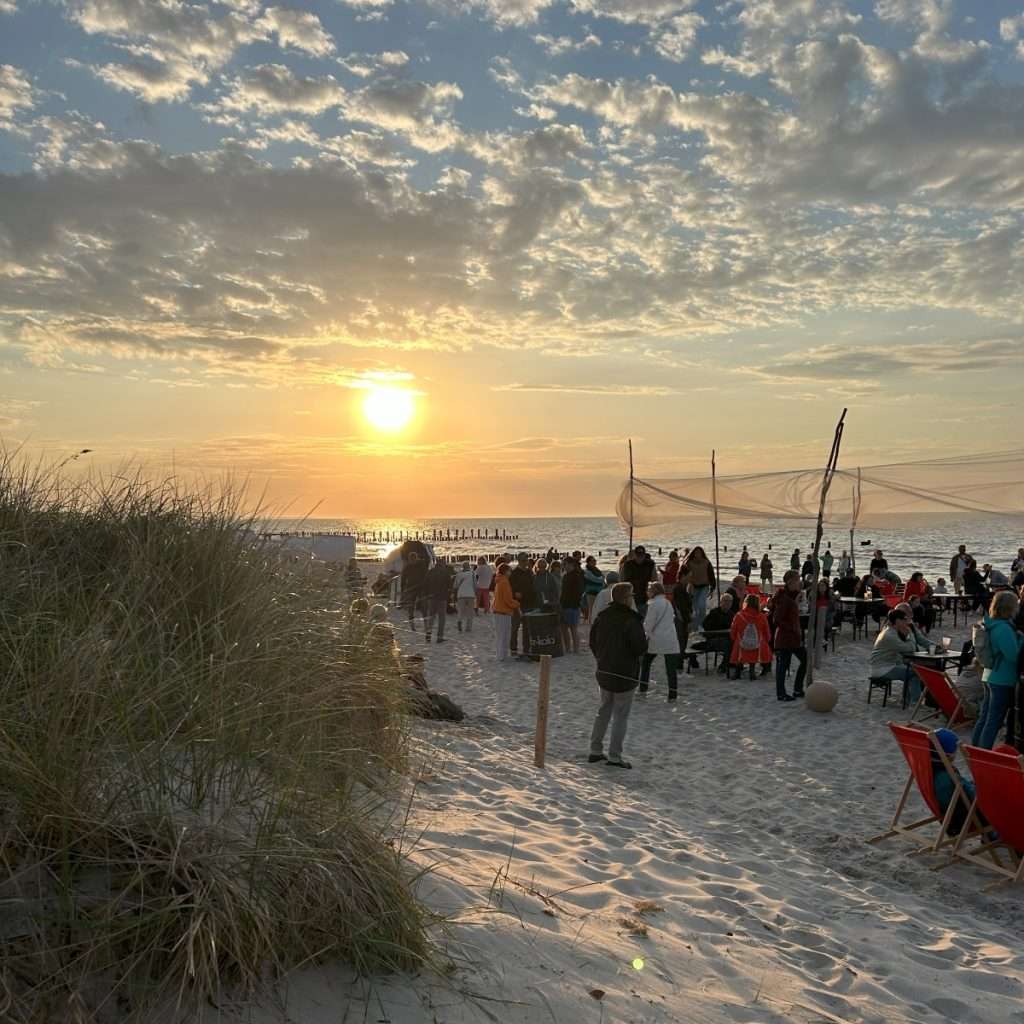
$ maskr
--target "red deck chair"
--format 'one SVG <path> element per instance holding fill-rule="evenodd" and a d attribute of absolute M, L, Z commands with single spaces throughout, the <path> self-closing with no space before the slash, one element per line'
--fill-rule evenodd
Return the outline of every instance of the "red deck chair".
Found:
<path fill-rule="evenodd" d="M 896 835 L 904 835 L 921 845 L 921 852 L 934 852 L 958 842 L 963 835 L 980 835 L 982 830 L 972 808 L 959 836 L 950 836 L 947 831 L 960 799 L 967 799 L 957 774 L 934 732 L 919 725 L 889 722 L 889 726 L 910 768 L 910 773 L 888 831 L 868 839 L 868 843 L 875 843 Z M 956 784 L 947 812 L 943 813 L 935 792 L 932 757 L 933 752 L 937 754 L 939 760 Z M 900 821 L 912 790 L 916 786 L 931 815 L 905 825 Z M 915 831 L 931 824 L 940 826 L 931 839 Z"/>
<path fill-rule="evenodd" d="M 938 706 L 938 710 L 933 711 L 924 720 L 935 716 L 940 713 L 944 714 L 950 727 L 954 728 L 974 720 L 968 715 L 966 701 L 954 683 L 946 673 L 926 666 L 914 664 L 912 667 L 922 684 L 923 690 L 911 714 L 912 722 L 920 709 L 927 706 L 924 702 L 926 693 L 930 694 Z"/>
<path fill-rule="evenodd" d="M 980 843 L 970 848 L 964 848 L 969 836 L 959 836 L 953 851 L 954 856 L 977 863 L 1002 875 L 1005 882 L 1017 883 L 1024 875 L 1024 756 L 994 751 L 964 744 L 962 748 L 972 774 L 977 795 L 971 813 L 981 812 L 991 827 L 986 836 L 979 836 Z M 1001 848 L 1008 851 L 1014 863 L 1012 867 L 1004 867 L 996 854 Z"/>
<path fill-rule="evenodd" d="M 885 594 L 883 597 L 884 602 L 889 610 L 895 609 L 903 601 L 897 594 Z"/>

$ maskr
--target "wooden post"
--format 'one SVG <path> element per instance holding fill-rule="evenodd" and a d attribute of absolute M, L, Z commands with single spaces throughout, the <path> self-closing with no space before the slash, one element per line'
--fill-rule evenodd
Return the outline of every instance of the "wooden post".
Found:
<path fill-rule="evenodd" d="M 632 442 L 630 438 L 628 442 L 629 460 L 630 482 L 630 512 L 629 535 L 629 549 L 631 552 L 633 548 L 634 526 L 634 520 L 635 516 L 634 509 L 634 468 Z"/>
<path fill-rule="evenodd" d="M 711 457 L 712 481 L 712 495 L 714 510 L 714 524 L 715 544 L 716 592 L 719 603 L 721 599 L 721 581 L 719 545 L 719 528 L 717 494 L 716 461 L 716 454 L 714 449 Z M 739 609 L 733 609 L 734 613 Z"/>
<path fill-rule="evenodd" d="M 820 576 L 819 554 L 823 531 L 823 519 L 827 497 L 837 465 L 847 409 L 844 408 L 836 429 L 827 465 L 823 475 L 815 539 L 812 556 L 813 580 L 809 604 L 809 618 L 807 630 L 810 640 L 805 678 L 805 688 L 810 688 L 814 679 L 814 662 L 817 651 L 816 647 L 817 603 L 817 589 Z"/>
<path fill-rule="evenodd" d="M 540 768 L 544 768 L 545 764 L 549 702 L 551 659 L 551 655 L 540 655 L 540 672 L 537 705 L 537 712 L 535 742 L 535 765 Z"/>

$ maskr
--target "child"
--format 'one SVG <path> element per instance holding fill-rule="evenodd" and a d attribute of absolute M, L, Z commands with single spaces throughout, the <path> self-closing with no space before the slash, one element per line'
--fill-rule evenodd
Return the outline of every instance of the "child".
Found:
<path fill-rule="evenodd" d="M 963 792 L 951 817 L 947 829 L 947 835 L 958 836 L 966 824 L 969 810 L 975 799 L 975 789 L 972 782 L 963 778 L 952 763 L 955 756 L 959 741 L 955 733 L 945 728 L 936 731 L 936 736 L 951 765 L 953 776 L 944 766 L 937 752 L 933 749 L 931 753 L 931 759 L 936 798 L 944 817 L 947 812 L 955 792 L 957 781 L 961 785 Z"/>
<path fill-rule="evenodd" d="M 946 581 L 944 577 L 939 577 L 932 592 L 937 595 L 944 595 L 948 593 Z"/>

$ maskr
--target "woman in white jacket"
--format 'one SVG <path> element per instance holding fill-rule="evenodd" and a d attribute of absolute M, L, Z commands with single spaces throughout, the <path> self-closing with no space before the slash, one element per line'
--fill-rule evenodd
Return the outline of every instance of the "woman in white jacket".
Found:
<path fill-rule="evenodd" d="M 647 693 L 652 664 L 659 655 L 664 655 L 668 684 L 668 701 L 677 700 L 677 674 L 680 652 L 679 640 L 675 622 L 676 611 L 673 605 L 666 597 L 664 585 L 652 581 L 648 586 L 648 601 L 644 622 L 644 627 L 648 642 L 648 649 L 643 658 L 639 689 L 640 693 Z"/>

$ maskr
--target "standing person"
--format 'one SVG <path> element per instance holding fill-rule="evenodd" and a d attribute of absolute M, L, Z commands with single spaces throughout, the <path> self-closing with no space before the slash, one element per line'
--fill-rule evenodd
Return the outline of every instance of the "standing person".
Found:
<path fill-rule="evenodd" d="M 800 548 L 795 548 L 790 561 L 792 570 L 799 572 L 801 567 Z"/>
<path fill-rule="evenodd" d="M 958 596 L 964 592 L 964 574 L 967 569 L 971 559 L 967 552 L 966 545 L 962 544 L 958 546 L 958 552 L 952 557 L 949 567 L 949 575 L 954 587 L 954 591 Z"/>
<path fill-rule="evenodd" d="M 407 612 L 409 629 L 415 632 L 415 614 L 418 609 L 426 625 L 427 616 L 426 597 L 423 587 L 429 567 L 426 560 L 420 558 L 418 552 L 412 551 L 403 560 L 403 567 L 401 573 L 401 601 Z"/>
<path fill-rule="evenodd" d="M 510 643 L 510 651 L 513 656 L 518 655 L 518 643 L 520 627 L 522 628 L 523 651 L 525 655 L 529 651 L 528 626 L 524 618 L 525 613 L 533 610 L 537 605 L 533 574 L 530 569 L 528 553 L 520 552 L 517 556 L 517 566 L 509 572 L 509 580 L 517 606 L 512 613 Z"/>
<path fill-rule="evenodd" d="M 470 562 L 462 563 L 461 570 L 455 575 L 454 586 L 457 610 L 457 625 L 459 631 L 471 632 L 474 618 L 474 608 L 476 601 L 476 577 Z"/>
<path fill-rule="evenodd" d="M 834 561 L 834 557 L 830 549 L 827 549 L 822 559 L 822 573 L 826 580 L 831 577 Z"/>
<path fill-rule="evenodd" d="M 692 588 L 693 614 L 691 632 L 699 630 L 705 618 L 710 592 L 716 582 L 714 569 L 703 548 L 698 545 L 693 548 L 682 564 L 681 576 Z"/>
<path fill-rule="evenodd" d="M 637 545 L 624 564 L 622 576 L 623 582 L 632 583 L 634 599 L 638 613 L 643 616 L 646 606 L 648 584 L 656 579 L 656 568 L 652 558 L 647 554 L 646 549 L 641 545 Z"/>
<path fill-rule="evenodd" d="M 680 563 L 679 553 L 677 549 L 673 549 L 669 554 L 667 562 L 662 571 L 662 582 L 666 589 L 666 594 L 671 594 L 671 590 L 675 585 L 679 577 Z"/>
<path fill-rule="evenodd" d="M 427 602 L 426 632 L 425 636 L 426 642 L 430 643 L 435 621 L 437 625 L 437 644 L 445 642 L 444 634 L 445 630 L 449 597 L 452 587 L 452 575 L 448 566 L 437 560 L 425 577 L 423 587 Z"/>
<path fill-rule="evenodd" d="M 962 587 L 965 594 L 971 598 L 970 605 L 971 612 L 984 608 L 988 602 L 989 596 L 982 575 L 979 571 L 975 560 L 970 557 L 962 578 Z"/>
<path fill-rule="evenodd" d="M 498 661 L 509 660 L 513 617 L 519 610 L 519 601 L 514 597 L 509 576 L 509 567 L 507 563 L 501 563 L 497 565 L 494 583 L 493 619 L 495 624 L 497 655 Z"/>
<path fill-rule="evenodd" d="M 738 573 L 748 581 L 752 571 L 752 565 L 749 553 L 746 545 L 744 545 L 738 563 Z"/>
<path fill-rule="evenodd" d="M 827 578 L 823 578 L 818 581 L 817 589 L 814 646 L 814 664 L 816 669 L 820 666 L 827 642 L 827 638 L 833 622 L 834 612 L 833 595 Z"/>
<path fill-rule="evenodd" d="M 681 662 L 689 646 L 689 635 L 693 614 L 692 589 L 688 583 L 678 582 L 671 595 L 671 600 L 675 609 L 675 623 L 680 645 Z M 691 672 L 700 666 L 696 656 L 691 653 L 689 663 Z"/>
<path fill-rule="evenodd" d="M 809 554 L 804 561 L 800 571 L 804 581 L 809 581 L 814 577 L 815 568 L 812 554 Z"/>
<path fill-rule="evenodd" d="M 610 571 L 606 574 L 605 581 L 606 585 L 599 593 L 595 599 L 591 616 L 591 622 L 596 621 L 597 616 L 608 607 L 612 599 L 612 593 L 614 586 L 620 582 L 620 577 L 618 573 L 614 571 Z"/>
<path fill-rule="evenodd" d="M 548 568 L 555 582 L 559 592 L 560 594 L 563 571 L 563 562 L 560 558 L 553 561 L 549 562 Z M 557 599 L 555 603 L 557 604 Z"/>
<path fill-rule="evenodd" d="M 533 584 L 537 605 L 541 610 L 548 611 L 559 606 L 560 588 L 560 581 L 550 572 L 547 561 L 543 558 L 537 560 L 534 566 Z"/>
<path fill-rule="evenodd" d="M 869 566 L 869 571 L 872 575 L 879 574 L 883 574 L 888 571 L 889 566 L 881 549 L 877 549 L 874 554 Z"/>
<path fill-rule="evenodd" d="M 763 589 L 770 587 L 773 581 L 773 564 L 766 551 L 761 559 L 760 568 L 760 575 Z"/>
<path fill-rule="evenodd" d="M 622 758 L 622 752 L 634 691 L 638 685 L 642 657 L 647 651 L 647 641 L 641 617 L 632 607 L 632 586 L 627 583 L 619 583 L 612 587 L 612 603 L 598 615 L 590 630 L 589 643 L 597 661 L 596 676 L 600 694 L 600 703 L 592 729 L 588 762 L 593 763 L 605 761 L 611 766 L 628 769 L 633 766 Z M 611 726 L 608 755 L 604 754 L 604 738 L 610 722 Z"/>
<path fill-rule="evenodd" d="M 592 555 L 587 557 L 584 569 L 585 593 L 585 602 L 587 622 L 593 621 L 593 610 L 597 595 L 605 588 L 605 578 L 602 572 L 597 567 L 596 559 Z"/>
<path fill-rule="evenodd" d="M 477 561 L 475 572 L 475 585 L 476 609 L 481 610 L 486 614 L 490 607 L 490 597 L 494 576 L 494 571 L 485 558 L 481 555 Z"/>
<path fill-rule="evenodd" d="M 791 569 L 783 576 L 783 588 L 773 597 L 772 606 L 775 629 L 774 644 L 776 663 L 776 680 L 777 700 L 788 703 L 804 696 L 803 686 L 807 665 L 807 653 L 802 634 L 798 601 L 801 590 L 800 571 Z M 786 691 L 786 677 L 793 657 L 799 662 L 792 695 Z"/>
<path fill-rule="evenodd" d="M 846 576 L 852 567 L 852 558 L 844 548 L 839 560 L 838 571 L 837 575 L 841 578 Z"/>
<path fill-rule="evenodd" d="M 565 563 L 566 568 L 562 578 L 560 598 L 561 626 L 564 652 L 578 654 L 580 645 L 578 629 L 586 585 L 584 572 L 573 558 L 566 558 Z"/>
<path fill-rule="evenodd" d="M 652 664 L 660 654 L 664 656 L 668 686 L 668 701 L 675 701 L 677 697 L 678 678 L 677 674 L 680 651 L 679 639 L 675 624 L 675 609 L 665 594 L 664 585 L 653 581 L 648 586 L 648 602 L 643 626 L 647 641 L 647 651 L 644 655 L 642 664 L 639 689 L 642 694 L 647 692 Z"/>
<path fill-rule="evenodd" d="M 1014 692 L 1018 681 L 1018 672 L 1022 638 L 1012 624 L 1019 610 L 1019 600 L 1012 591 L 1001 591 L 994 596 L 984 623 L 988 639 L 990 666 L 985 667 L 982 674 L 984 693 L 980 710 L 971 741 L 973 745 L 991 749 L 1013 703 Z"/>
<path fill-rule="evenodd" d="M 1018 549 L 1017 555 L 1011 564 L 1010 575 L 1011 585 L 1018 588 L 1024 584 L 1024 547 Z"/>
<path fill-rule="evenodd" d="M 758 596 L 751 594 L 746 597 L 740 610 L 733 618 L 730 630 L 730 638 L 732 646 L 730 662 L 736 667 L 736 678 L 740 677 L 744 665 L 749 666 L 749 679 L 755 679 L 755 665 L 761 664 L 761 675 L 766 675 L 770 668 L 772 656 L 770 642 L 770 635 L 767 617 L 761 610 Z"/>

